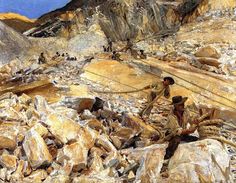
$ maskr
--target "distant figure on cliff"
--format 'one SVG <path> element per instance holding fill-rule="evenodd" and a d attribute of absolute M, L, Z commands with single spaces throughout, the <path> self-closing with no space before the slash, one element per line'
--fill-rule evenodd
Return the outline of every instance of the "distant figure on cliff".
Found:
<path fill-rule="evenodd" d="M 108 40 L 108 46 L 107 50 L 108 52 L 112 52 L 113 48 L 112 49 L 113 44 L 111 38 L 109 36 L 107 40 Z"/>
<path fill-rule="evenodd" d="M 144 54 L 144 50 L 140 50 L 140 56 L 139 54 L 141 60 L 142 59 L 146 59 L 148 57 L 146 56 L 148 55 Z"/>
<path fill-rule="evenodd" d="M 106 52 L 107 52 L 107 49 L 109 49 L 105 46 L 103 46 L 103 51 Z"/>
<path fill-rule="evenodd" d="M 58 52 L 55 53 L 57 54 L 53 56 L 52 59 L 53 60 L 54 60 L 60 57 L 60 53 Z"/>
<path fill-rule="evenodd" d="M 38 64 L 42 64 L 46 63 L 46 59 L 43 52 L 42 52 L 39 57 L 38 60 Z"/>
<path fill-rule="evenodd" d="M 58 52 L 56 52 L 56 56 L 59 57 L 60 57 L 60 53 Z"/>
<path fill-rule="evenodd" d="M 126 47 L 122 50 L 125 52 L 127 52 L 129 49 L 132 53 L 133 45 L 133 44 L 129 38 L 128 37 Z"/>

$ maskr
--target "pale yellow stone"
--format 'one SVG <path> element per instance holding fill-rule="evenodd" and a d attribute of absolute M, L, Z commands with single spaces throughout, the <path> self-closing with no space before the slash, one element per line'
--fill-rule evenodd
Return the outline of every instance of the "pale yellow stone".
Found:
<path fill-rule="evenodd" d="M 1 123 L 0 126 L 0 149 L 7 149 L 14 150 L 16 147 L 17 140 L 17 136 L 19 131 L 19 129 L 17 125 L 12 123 Z"/>
<path fill-rule="evenodd" d="M 67 175 L 58 175 L 54 176 L 51 176 L 47 177 L 47 179 L 42 183 L 70 183 L 71 181 L 70 182 L 70 177 Z"/>
<path fill-rule="evenodd" d="M 168 165 L 169 175 L 168 182 L 182 182 L 184 181 L 190 183 L 213 182 L 233 182 L 232 178 L 232 174 L 230 171 L 230 158 L 227 151 L 221 143 L 215 140 L 209 139 L 188 143 L 180 144 L 179 146 L 170 160 Z"/>
<path fill-rule="evenodd" d="M 77 139 L 79 134 L 80 128 L 79 124 L 78 124 L 74 121 L 64 116 L 57 114 L 54 113 L 54 114 L 49 115 L 44 123 L 48 126 L 48 128 L 50 131 L 55 137 L 57 139 L 63 143 L 66 144 L 68 141 Z"/>
<path fill-rule="evenodd" d="M 35 132 L 39 132 L 37 133 L 42 137 L 46 137 L 48 133 L 48 131 L 46 127 L 45 127 L 40 123 L 36 123 L 32 128 L 32 130 L 37 131 Z"/>
<path fill-rule="evenodd" d="M 37 168 L 41 166 L 42 165 L 47 165 L 51 163 L 52 162 L 52 158 L 51 154 L 50 154 L 46 144 L 41 136 L 36 131 L 32 130 L 28 131 L 25 137 L 25 139 L 23 143 L 23 148 L 30 163 L 32 167 L 33 168 Z"/>
<path fill-rule="evenodd" d="M 16 169 L 17 165 L 17 157 L 13 155 L 2 154 L 4 155 L 0 156 L 0 165 L 9 169 L 14 170 Z"/>
<path fill-rule="evenodd" d="M 87 164 L 88 149 L 85 147 L 82 141 L 87 139 L 81 139 L 81 141 L 78 141 L 69 145 L 64 146 L 59 152 L 57 156 L 57 161 L 63 164 L 64 160 L 68 160 L 73 166 L 73 169 L 80 170 L 85 168 Z"/>
<path fill-rule="evenodd" d="M 25 178 L 24 181 L 27 182 L 35 183 L 40 182 L 45 179 L 46 179 L 48 175 L 46 171 L 42 169 L 38 169 L 40 170 L 37 170 L 31 173 L 31 175 Z"/>

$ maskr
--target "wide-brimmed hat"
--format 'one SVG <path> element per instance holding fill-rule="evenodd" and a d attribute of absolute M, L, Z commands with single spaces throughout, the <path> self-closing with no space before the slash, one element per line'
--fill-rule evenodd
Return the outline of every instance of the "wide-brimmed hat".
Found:
<path fill-rule="evenodd" d="M 173 78 L 171 77 L 164 77 L 164 81 L 167 80 L 171 81 L 170 82 L 170 85 L 173 85 L 175 82 Z"/>
<path fill-rule="evenodd" d="M 188 98 L 189 97 L 175 96 L 173 97 L 172 98 L 172 103 L 170 104 L 175 105 L 176 105 L 185 103 Z"/>

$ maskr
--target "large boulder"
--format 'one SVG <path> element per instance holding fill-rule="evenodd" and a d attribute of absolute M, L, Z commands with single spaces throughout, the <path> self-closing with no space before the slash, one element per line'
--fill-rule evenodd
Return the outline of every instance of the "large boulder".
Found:
<path fill-rule="evenodd" d="M 29 130 L 31 131 L 28 131 L 25 137 L 23 144 L 23 148 L 30 164 L 32 167 L 33 168 L 35 169 L 43 165 L 47 165 L 51 163 L 52 161 L 52 157 L 43 138 L 35 131 L 33 130 Z"/>
<path fill-rule="evenodd" d="M 79 134 L 80 129 L 80 125 L 74 121 L 62 115 L 55 113 L 53 113 L 49 115 L 48 114 L 47 118 L 44 123 L 45 124 L 47 125 L 49 130 L 56 139 L 65 144 L 69 141 L 77 139 Z"/>
<path fill-rule="evenodd" d="M 128 154 L 128 159 L 133 160 L 138 163 L 140 164 L 140 165 L 136 173 L 135 181 L 138 182 L 143 182 L 147 183 L 158 182 L 161 180 L 160 177 L 160 172 L 164 162 L 164 158 L 165 152 L 167 145 L 165 144 L 156 144 L 143 148 L 137 148 L 133 150 L 125 152 L 125 154 Z"/>
<path fill-rule="evenodd" d="M 205 46 L 207 47 L 203 47 L 196 51 L 196 53 L 194 55 L 197 57 L 208 57 L 218 59 L 221 57 L 220 53 L 218 53 L 218 52 L 215 48 L 210 46 Z"/>
<path fill-rule="evenodd" d="M 174 155 L 170 160 L 168 167 L 169 171 L 169 177 L 168 182 L 175 182 L 184 183 L 186 182 L 190 183 L 213 182 L 234 182 L 231 180 L 230 165 L 230 158 L 226 150 L 222 144 L 215 140 L 207 139 L 199 141 L 190 143 L 180 144 Z"/>

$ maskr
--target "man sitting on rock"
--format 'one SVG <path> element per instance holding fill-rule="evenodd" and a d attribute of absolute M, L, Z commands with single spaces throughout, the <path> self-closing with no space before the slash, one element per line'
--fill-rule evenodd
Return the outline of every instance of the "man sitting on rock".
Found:
<path fill-rule="evenodd" d="M 170 137 L 168 146 L 166 150 L 165 159 L 168 159 L 172 157 L 174 153 L 181 141 L 191 142 L 194 141 L 198 140 L 198 137 L 188 135 L 193 133 L 195 133 L 194 132 L 197 128 L 196 129 L 198 123 L 197 116 L 191 116 L 189 110 L 185 109 L 185 103 L 187 99 L 187 97 L 178 96 L 174 96 L 172 99 L 172 104 L 174 107 L 173 109 L 168 116 L 167 129 L 168 129 L 165 135 Z M 188 129 L 188 124 L 190 124 L 190 126 Z"/>
<path fill-rule="evenodd" d="M 146 56 L 148 55 L 144 54 L 144 50 L 140 50 L 140 56 L 139 54 L 140 59 L 146 59 L 148 57 Z"/>
<path fill-rule="evenodd" d="M 113 51 L 112 58 L 111 56 L 112 60 L 123 61 L 120 57 L 121 57 L 121 55 L 115 51 Z"/>
<path fill-rule="evenodd" d="M 139 113 L 140 115 L 141 116 L 145 115 L 149 116 L 153 107 L 153 105 L 160 97 L 164 95 L 167 98 L 171 97 L 170 96 L 170 89 L 169 85 L 173 85 L 175 82 L 173 78 L 171 77 L 165 77 L 163 81 L 159 83 L 157 82 L 151 85 L 149 85 L 143 88 L 144 90 L 149 89 L 151 89 L 151 92 L 148 94 L 147 101 L 148 102 L 146 107 Z"/>

